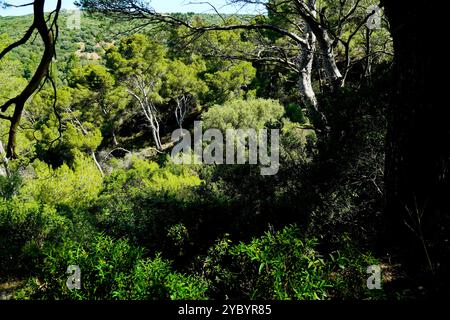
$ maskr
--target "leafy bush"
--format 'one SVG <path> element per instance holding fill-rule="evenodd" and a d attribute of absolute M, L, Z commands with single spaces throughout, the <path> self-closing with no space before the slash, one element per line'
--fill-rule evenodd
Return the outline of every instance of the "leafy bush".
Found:
<path fill-rule="evenodd" d="M 168 163 L 165 167 L 161 167 L 156 163 L 134 158 L 128 169 L 117 169 L 110 176 L 106 178 L 104 187 L 97 204 L 97 216 L 99 225 L 112 234 L 119 237 L 126 236 L 132 240 L 152 247 L 165 236 L 164 231 L 167 226 L 175 224 L 180 221 L 183 209 L 190 198 L 191 191 L 201 184 L 201 179 L 187 167 Z"/>
<path fill-rule="evenodd" d="M 267 232 L 263 237 L 254 239 L 250 242 L 232 246 L 228 239 L 220 241 L 209 253 L 205 261 L 205 273 L 216 280 L 215 285 L 220 287 L 220 282 L 226 282 L 225 288 L 233 288 L 232 282 L 239 283 L 240 298 L 291 300 L 289 299 L 306 300 L 316 300 L 328 298 L 327 290 L 330 285 L 327 275 L 326 263 L 319 253 L 314 248 L 318 245 L 314 239 L 302 240 L 298 227 L 290 226 L 278 232 Z M 223 265 L 227 256 L 233 260 L 230 266 Z"/>
<path fill-rule="evenodd" d="M 36 268 L 41 250 L 45 244 L 60 241 L 67 233 L 71 228 L 71 221 L 58 215 L 55 209 L 45 205 L 41 205 L 36 202 L 25 202 L 20 199 L 15 199 L 8 201 L 0 200 L 0 273 L 12 270 L 17 273 L 27 270 Z"/>
<path fill-rule="evenodd" d="M 61 245 L 48 247 L 44 252 L 45 256 L 44 262 L 38 274 L 39 284 L 31 280 L 27 287 L 17 297 L 30 295 L 32 291 L 31 297 L 37 299 L 108 300 L 191 299 L 206 299 L 205 293 L 207 289 L 207 283 L 201 278 L 193 275 L 187 276 L 173 272 L 168 261 L 163 260 L 158 254 L 154 259 L 145 259 L 143 249 L 130 245 L 126 239 L 116 240 L 103 235 L 98 235 L 88 244 L 66 239 Z M 81 289 L 70 291 L 67 287 L 66 282 L 69 276 L 66 272 L 69 266 L 79 266 L 81 273 Z"/>
<path fill-rule="evenodd" d="M 256 129 L 254 130 L 265 128 L 267 124 L 275 123 L 281 120 L 284 114 L 284 108 L 278 101 L 262 99 L 250 99 L 248 100 L 233 100 L 228 102 L 223 105 L 217 105 L 210 108 L 208 112 L 204 113 L 202 117 L 205 129 L 212 128 L 224 131 L 227 129 Z"/>
<path fill-rule="evenodd" d="M 302 124 L 306 122 L 306 118 L 300 106 L 296 104 L 288 104 L 286 107 L 286 116 L 293 122 Z"/>
<path fill-rule="evenodd" d="M 386 299 L 386 292 L 382 290 L 368 290 L 367 285 L 368 275 L 366 271 L 369 266 L 380 265 L 379 261 L 373 257 L 371 253 L 359 251 L 347 235 L 342 237 L 341 244 L 338 249 L 330 254 L 321 255 L 317 250 L 318 244 L 315 239 L 306 239 L 302 236 L 298 227 L 294 225 L 285 228 L 277 232 L 270 231 L 260 238 L 255 238 L 249 242 L 233 245 L 227 234 L 209 249 L 207 255 L 199 260 L 202 272 L 209 280 L 209 295 L 221 299 L 225 297 L 242 299 L 309 300 L 338 299 L 342 300 L 355 299 L 365 300 L 370 299 Z"/>
<path fill-rule="evenodd" d="M 256 271 L 259 275 L 256 279 L 255 286 L 251 289 L 250 298 L 255 299 L 269 299 L 284 300 L 288 299 L 309 300 L 317 300 L 326 298 L 329 285 L 326 275 L 326 263 L 315 249 L 317 243 L 314 239 L 306 240 L 301 240 L 299 228 L 289 227 L 275 233 L 268 232 L 261 238 L 255 239 L 248 244 L 241 244 L 232 249 L 232 254 L 239 258 L 245 269 Z"/>
<path fill-rule="evenodd" d="M 367 299 L 381 299 L 385 298 L 385 292 L 382 290 L 369 290 L 366 283 L 369 275 L 365 272 L 369 266 L 380 265 L 380 262 L 369 253 L 364 253 L 357 249 L 348 236 L 348 235 L 341 236 L 341 244 L 340 249 L 334 252 L 330 256 L 329 270 L 332 285 L 330 290 L 332 298 L 337 299 L 366 300 Z"/>
<path fill-rule="evenodd" d="M 44 163 L 38 160 L 33 164 L 34 174 L 34 178 L 28 179 L 20 192 L 20 196 L 26 199 L 32 199 L 49 206 L 64 205 L 70 206 L 77 208 L 87 206 L 95 200 L 101 189 L 102 183 L 102 178 L 101 174 L 95 165 L 92 159 L 78 155 L 74 164 L 73 169 L 69 168 L 66 164 L 54 170 Z"/>

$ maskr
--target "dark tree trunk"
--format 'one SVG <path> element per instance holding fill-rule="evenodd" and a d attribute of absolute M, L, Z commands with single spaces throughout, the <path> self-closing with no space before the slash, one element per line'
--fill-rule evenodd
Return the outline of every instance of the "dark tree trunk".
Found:
<path fill-rule="evenodd" d="M 436 1 L 411 1 L 385 0 L 383 3 L 391 25 L 391 30 L 394 41 L 395 57 L 393 99 L 389 112 L 385 178 L 386 198 L 386 227 L 385 242 L 394 246 L 407 267 L 411 267 L 414 272 L 422 272 L 426 268 L 433 273 L 442 255 L 435 254 L 447 237 L 444 221 L 449 217 L 448 204 L 450 200 L 448 171 L 450 155 L 450 119 L 445 115 L 449 104 L 444 100 L 439 102 L 439 96 L 445 91 L 439 86 L 446 85 L 445 80 L 436 75 L 440 73 L 446 76 L 442 62 L 448 59 L 436 56 L 433 48 L 441 46 L 440 51 L 445 53 L 440 33 L 443 29 L 438 26 L 440 19 Z"/>
<path fill-rule="evenodd" d="M 25 44 L 36 30 L 44 44 L 44 50 L 42 56 L 41 61 L 32 78 L 28 84 L 18 96 L 7 101 L 4 105 L 0 107 L 0 113 L 4 113 L 13 105 L 15 105 L 12 117 L 6 117 L 11 123 L 9 131 L 8 145 L 6 150 L 7 154 L 7 158 L 17 158 L 16 151 L 16 141 L 21 119 L 25 104 L 28 100 L 39 88 L 47 75 L 53 58 L 55 54 L 55 50 L 54 46 L 56 37 L 58 32 L 57 22 L 62 3 L 62 0 L 58 0 L 56 8 L 53 14 L 53 20 L 47 17 L 45 13 L 45 0 L 36 0 L 28 5 L 33 5 L 34 15 L 33 23 L 22 39 L 11 45 L 0 53 L 0 59 L 9 52 L 16 48 Z M 50 23 L 50 27 L 46 24 Z"/>

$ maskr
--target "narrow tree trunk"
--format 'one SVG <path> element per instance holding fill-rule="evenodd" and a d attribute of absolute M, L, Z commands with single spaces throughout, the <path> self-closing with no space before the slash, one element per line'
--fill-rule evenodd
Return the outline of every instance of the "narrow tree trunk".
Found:
<path fill-rule="evenodd" d="M 3 143 L 0 139 L 0 161 L 4 168 L 4 175 L 8 177 L 10 176 L 9 163 L 9 161 L 7 157 L 6 158 L 6 153 L 3 144 Z M 0 175 L 2 175 L 2 173 L 0 170 Z"/>
<path fill-rule="evenodd" d="M 112 132 L 113 142 L 114 146 L 118 146 L 119 145 L 115 131 L 114 127 L 112 130 Z"/>
<path fill-rule="evenodd" d="M 176 98 L 176 102 L 177 106 L 176 105 L 175 115 L 178 126 L 179 124 L 180 129 L 183 129 L 183 124 L 186 117 L 188 113 L 189 108 L 188 104 L 190 103 L 188 96 L 184 95 Z"/>
<path fill-rule="evenodd" d="M 154 139 L 154 141 L 158 150 L 161 151 L 162 149 L 162 145 L 160 135 L 160 128 L 159 123 L 155 116 L 150 109 L 150 107 L 148 107 L 148 111 L 147 112 L 148 117 L 147 117 L 150 123 L 150 127 L 151 126 Z"/>
<path fill-rule="evenodd" d="M 91 151 L 91 155 L 94 161 L 94 162 L 96 165 L 102 176 L 102 177 L 106 176 L 104 174 L 104 172 L 100 164 L 97 159 L 96 155 L 94 151 Z"/>
<path fill-rule="evenodd" d="M 303 104 L 310 110 L 313 122 L 314 122 L 316 127 L 319 131 L 325 129 L 327 121 L 325 115 L 321 112 L 312 82 L 312 75 L 315 51 L 316 49 L 316 38 L 314 34 L 307 24 L 305 27 L 305 34 L 307 35 L 308 45 L 302 48 L 299 58 L 299 68 L 300 72 L 299 79 L 299 89 Z"/>
<path fill-rule="evenodd" d="M 365 72 L 364 76 L 366 77 L 368 83 L 372 82 L 371 81 L 372 67 L 371 47 L 370 39 L 371 35 L 371 30 L 368 28 L 366 28 L 365 50 L 366 50 L 365 54 L 366 54 L 365 68 Z"/>
<path fill-rule="evenodd" d="M 161 144 L 159 135 L 156 129 L 152 129 L 153 138 L 155 142 L 156 148 L 160 151 L 162 150 L 162 146 Z"/>

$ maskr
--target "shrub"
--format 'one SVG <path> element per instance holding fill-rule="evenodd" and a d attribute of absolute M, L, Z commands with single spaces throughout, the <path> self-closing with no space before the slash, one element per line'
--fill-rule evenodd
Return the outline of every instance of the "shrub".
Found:
<path fill-rule="evenodd" d="M 34 173 L 34 177 L 26 181 L 20 192 L 20 196 L 29 200 L 35 200 L 42 204 L 51 206 L 64 205 L 71 206 L 75 208 L 85 207 L 92 203 L 96 198 L 101 189 L 102 183 L 102 178 L 101 174 L 91 159 L 78 155 L 75 160 L 73 169 L 69 168 L 66 164 L 54 170 L 44 163 L 37 159 L 33 165 Z"/>
<path fill-rule="evenodd" d="M 156 244 L 161 247 L 161 239 L 166 236 L 164 232 L 167 226 L 180 222 L 184 208 L 189 200 L 192 190 L 201 184 L 201 180 L 194 172 L 183 166 L 169 164 L 161 168 L 157 163 L 134 159 L 129 168 L 115 170 L 105 181 L 104 189 L 99 197 L 97 213 L 98 222 L 101 227 L 117 237 L 128 237 L 132 240 L 152 248 Z"/>
<path fill-rule="evenodd" d="M 302 240 L 298 227 L 288 227 L 276 233 L 268 232 L 261 238 L 255 239 L 248 244 L 241 244 L 232 249 L 232 254 L 240 259 L 242 266 L 249 271 L 256 271 L 258 275 L 250 294 L 252 299 L 266 299 L 287 300 L 291 299 L 304 300 L 317 300 L 326 298 L 329 285 L 326 275 L 326 263 L 315 249 L 317 243 L 315 239 Z"/>
<path fill-rule="evenodd" d="M 15 199 L 8 201 L 4 201 L 0 200 L 0 273 L 10 271 L 17 273 L 36 268 L 40 255 L 40 251 L 46 243 L 57 242 L 68 233 L 71 228 L 71 222 L 67 219 L 58 215 L 55 209 L 45 205 L 41 205 L 35 202 L 25 202 L 19 199 Z"/>
<path fill-rule="evenodd" d="M 227 129 L 261 129 L 270 124 L 280 121 L 284 114 L 284 108 L 278 101 L 261 99 L 251 99 L 247 100 L 233 100 L 222 105 L 217 105 L 209 109 L 209 111 L 203 114 L 202 118 L 204 122 L 205 129 L 214 128 L 224 131 Z"/>
<path fill-rule="evenodd" d="M 351 241 L 348 235 L 341 236 L 341 248 L 330 255 L 329 270 L 332 286 L 330 290 L 331 296 L 335 299 L 347 299 L 356 300 L 379 299 L 385 298 L 385 291 L 381 290 L 369 290 L 367 287 L 367 279 L 369 275 L 365 272 L 369 266 L 380 265 L 380 262 L 370 253 L 360 252 Z"/>
<path fill-rule="evenodd" d="M 286 106 L 286 115 L 290 121 L 295 122 L 293 123 L 298 123 L 302 124 L 306 122 L 306 118 L 304 114 L 304 113 L 299 105 L 291 103 Z"/>
<path fill-rule="evenodd" d="M 143 249 L 133 246 L 126 239 L 115 240 L 105 235 L 98 235 L 93 241 L 88 244 L 65 239 L 61 245 L 46 248 L 44 262 L 38 274 L 39 286 L 31 280 L 27 288 L 18 294 L 17 298 L 25 297 L 32 292 L 31 297 L 37 299 L 105 300 L 184 299 L 206 299 L 205 293 L 207 289 L 207 283 L 199 277 L 193 275 L 187 276 L 173 272 L 168 261 L 163 260 L 158 254 L 154 259 L 145 259 Z M 81 272 L 81 289 L 69 291 L 66 284 L 68 277 L 66 273 L 67 268 L 73 265 L 79 267 Z"/>
<path fill-rule="evenodd" d="M 315 249 L 317 244 L 314 239 L 306 240 L 301 239 L 299 229 L 293 225 L 278 232 L 267 232 L 263 237 L 254 239 L 250 242 L 232 246 L 227 239 L 221 241 L 211 250 L 205 260 L 206 274 L 214 280 L 211 288 L 219 288 L 225 284 L 224 288 L 235 288 L 235 284 L 239 282 L 239 298 L 288 300 L 292 299 L 301 300 L 317 300 L 327 298 L 327 290 L 330 285 L 327 275 L 326 262 Z M 233 259 L 227 268 L 225 260 Z"/>
<path fill-rule="evenodd" d="M 386 299 L 386 292 L 382 290 L 368 290 L 367 285 L 368 275 L 366 271 L 369 266 L 380 265 L 380 262 L 367 252 L 362 252 L 358 250 L 347 235 L 343 236 L 338 250 L 322 256 L 317 250 L 318 244 L 315 239 L 306 239 L 302 237 L 299 228 L 295 226 L 289 226 L 277 232 L 271 231 L 259 238 L 255 238 L 249 242 L 233 245 L 228 235 L 224 237 L 208 250 L 207 255 L 199 260 L 202 272 L 209 280 L 209 295 L 221 299 L 227 296 L 232 299 L 305 300 L 339 299 L 356 299 L 360 300 L 375 299 Z"/>

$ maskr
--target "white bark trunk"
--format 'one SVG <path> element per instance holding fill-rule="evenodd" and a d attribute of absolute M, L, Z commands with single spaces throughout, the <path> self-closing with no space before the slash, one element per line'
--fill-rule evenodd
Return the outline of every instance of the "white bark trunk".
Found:
<path fill-rule="evenodd" d="M 322 34 L 321 39 L 319 42 L 319 46 L 321 55 L 321 60 L 324 70 L 332 89 L 336 89 L 342 86 L 343 77 L 336 63 L 336 60 L 333 48 L 332 47 L 332 43 L 328 36 L 326 31 L 322 30 L 323 36 Z"/>
<path fill-rule="evenodd" d="M 160 152 L 162 149 L 162 145 L 160 135 L 160 129 L 159 122 L 157 118 L 157 112 L 155 107 L 148 97 L 147 90 L 143 83 L 136 83 L 136 85 L 141 92 L 144 97 L 141 97 L 130 89 L 127 91 L 138 101 L 141 108 L 145 116 L 149 123 L 150 127 L 152 131 L 153 139 L 157 148 Z"/>
<path fill-rule="evenodd" d="M 186 117 L 189 111 L 189 107 L 190 99 L 185 95 L 176 98 L 176 102 L 177 106 L 176 107 L 175 114 L 176 120 L 181 130 L 183 128 L 183 124 Z"/>
<path fill-rule="evenodd" d="M 317 108 L 318 103 L 312 84 L 312 71 L 314 59 L 315 46 L 316 38 L 312 32 L 308 32 L 309 41 L 309 47 L 302 48 L 301 53 L 299 59 L 299 68 L 300 72 L 299 87 L 300 93 L 304 104 L 309 107 Z"/>
<path fill-rule="evenodd" d="M 327 122 L 325 116 L 320 110 L 312 82 L 312 75 L 314 59 L 316 52 L 317 38 L 310 25 L 306 23 L 304 28 L 304 32 L 306 37 L 306 45 L 302 45 L 301 53 L 299 57 L 299 68 L 300 72 L 299 87 L 301 97 L 304 104 L 313 113 L 312 116 L 318 120 L 317 126 L 319 130 L 326 127 Z M 315 4 L 315 0 L 309 0 L 308 5 L 311 12 L 316 12 Z"/>
<path fill-rule="evenodd" d="M 114 146 L 118 146 L 119 144 L 116 136 L 115 131 L 116 130 L 112 129 L 113 142 Z"/>
<path fill-rule="evenodd" d="M 104 172 L 100 164 L 97 159 L 96 155 L 94 151 L 91 151 L 91 155 L 94 161 L 94 162 L 99 170 L 103 178 L 105 176 Z"/>
<path fill-rule="evenodd" d="M 297 8 L 300 14 L 304 19 L 308 28 L 314 33 L 317 39 L 320 57 L 324 70 L 332 89 L 335 89 L 342 86 L 342 74 L 337 66 L 333 48 L 333 43 L 327 31 L 316 19 L 317 13 L 316 0 L 308 0 L 307 5 L 302 1 L 297 1 Z"/>
<path fill-rule="evenodd" d="M 7 157 L 6 158 L 6 153 L 2 142 L 0 139 L 0 161 L 4 168 L 4 170 L 1 170 L 0 168 L 0 175 L 8 177 L 10 176 L 9 163 L 9 161 Z"/>
<path fill-rule="evenodd" d="M 299 88 L 303 103 L 312 113 L 313 118 L 317 119 L 316 123 L 317 129 L 321 130 L 325 128 L 327 124 L 326 118 L 319 108 L 318 102 L 312 83 L 312 74 L 316 44 L 316 38 L 309 26 L 305 26 L 305 32 L 307 33 L 308 47 L 303 47 L 300 55 L 299 62 L 300 77 L 299 82 Z"/>

